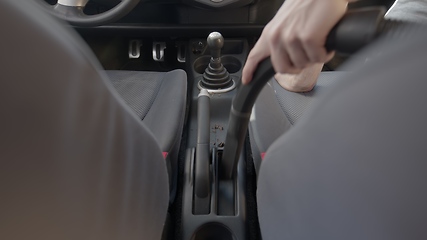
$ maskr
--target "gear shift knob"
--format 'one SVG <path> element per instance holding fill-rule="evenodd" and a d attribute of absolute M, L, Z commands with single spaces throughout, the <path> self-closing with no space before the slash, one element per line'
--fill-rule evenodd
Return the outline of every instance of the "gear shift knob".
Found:
<path fill-rule="evenodd" d="M 221 52 L 221 50 L 224 44 L 224 39 L 222 35 L 218 32 L 214 32 L 210 33 L 207 39 L 207 43 L 211 52 L 212 59 L 213 58 L 220 58 Z"/>
<path fill-rule="evenodd" d="M 233 89 L 235 85 L 227 70 L 222 63 L 221 58 L 221 50 L 224 45 L 224 39 L 219 32 L 211 32 L 207 38 L 207 43 L 210 50 L 211 57 L 208 65 L 203 73 L 203 77 L 199 84 L 200 87 L 211 90 L 219 90 L 224 89 L 224 93 L 226 90 L 228 91 Z"/>

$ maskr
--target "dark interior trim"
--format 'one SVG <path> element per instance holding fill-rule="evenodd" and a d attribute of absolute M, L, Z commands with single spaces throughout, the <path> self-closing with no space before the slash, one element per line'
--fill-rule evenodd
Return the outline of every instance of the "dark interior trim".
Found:
<path fill-rule="evenodd" d="M 87 28 L 77 27 L 76 30 L 81 34 L 86 36 L 91 35 L 103 35 L 107 36 L 111 35 L 147 37 L 184 37 L 189 38 L 194 37 L 207 36 L 210 32 L 215 31 L 221 32 L 224 36 L 229 37 L 256 36 L 260 35 L 265 25 L 251 25 L 247 24 L 237 25 L 170 25 L 166 26 L 150 25 L 143 26 L 126 24 L 127 25 L 109 25 L 91 28 Z"/>

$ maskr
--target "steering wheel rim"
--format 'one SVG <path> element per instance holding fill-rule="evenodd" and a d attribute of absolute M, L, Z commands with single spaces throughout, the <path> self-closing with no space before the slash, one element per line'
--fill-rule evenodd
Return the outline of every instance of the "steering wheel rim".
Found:
<path fill-rule="evenodd" d="M 50 5 L 42 0 L 45 7 L 50 13 L 59 18 L 70 23 L 71 25 L 76 26 L 87 27 L 103 25 L 109 23 L 113 22 L 121 18 L 130 12 L 141 0 L 123 0 L 113 8 L 103 13 L 98 14 L 94 15 L 86 15 L 83 11 L 86 5 L 89 0 L 58 0 L 57 5 Z"/>

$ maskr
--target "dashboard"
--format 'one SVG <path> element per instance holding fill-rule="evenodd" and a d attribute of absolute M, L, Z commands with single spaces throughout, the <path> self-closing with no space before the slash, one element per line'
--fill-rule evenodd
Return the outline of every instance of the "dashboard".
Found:
<path fill-rule="evenodd" d="M 280 7 L 284 0 L 141 0 L 141 2 L 126 16 L 117 22 L 119 24 L 134 24 L 143 25 L 152 24 L 171 25 L 194 24 L 198 25 L 215 24 L 224 24 L 228 25 L 241 24 L 266 24 L 274 15 Z M 85 13 L 89 15 L 103 12 L 109 10 L 120 2 L 120 0 L 90 0 L 85 9 Z M 45 0 L 53 5 L 56 0 Z"/>

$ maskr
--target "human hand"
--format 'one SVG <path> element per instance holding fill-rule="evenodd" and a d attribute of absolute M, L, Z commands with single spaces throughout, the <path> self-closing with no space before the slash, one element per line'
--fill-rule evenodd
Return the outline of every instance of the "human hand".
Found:
<path fill-rule="evenodd" d="M 247 61 L 243 69 L 242 78 L 242 84 L 248 84 L 252 79 L 253 74 L 260 61 L 270 56 L 274 68 L 277 73 L 282 73 L 297 74 L 303 69 L 315 63 L 325 63 L 333 57 L 333 52 L 328 53 L 324 47 L 326 40 L 328 34 L 333 27 L 342 17 L 346 11 L 348 2 L 347 0 L 286 0 L 273 19 L 266 25 L 261 36 L 249 54 Z M 291 91 L 294 89 L 287 89 Z"/>

